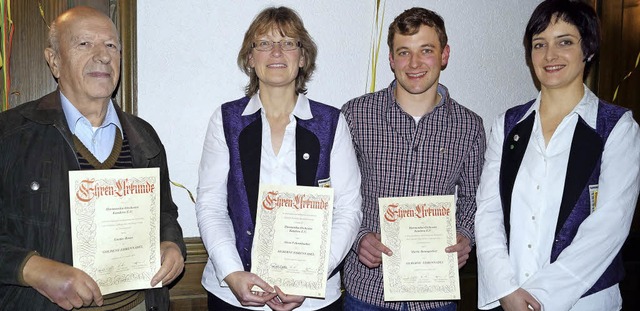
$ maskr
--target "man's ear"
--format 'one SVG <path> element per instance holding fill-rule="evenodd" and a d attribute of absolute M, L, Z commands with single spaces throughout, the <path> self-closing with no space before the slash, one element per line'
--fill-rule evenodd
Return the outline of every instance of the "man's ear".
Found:
<path fill-rule="evenodd" d="M 450 54 L 450 46 L 447 44 L 443 49 L 442 55 L 441 68 L 443 70 L 447 67 Z"/>
<path fill-rule="evenodd" d="M 54 77 L 57 79 L 60 77 L 60 71 L 59 56 L 57 52 L 53 49 L 49 47 L 44 49 L 44 56 Z"/>

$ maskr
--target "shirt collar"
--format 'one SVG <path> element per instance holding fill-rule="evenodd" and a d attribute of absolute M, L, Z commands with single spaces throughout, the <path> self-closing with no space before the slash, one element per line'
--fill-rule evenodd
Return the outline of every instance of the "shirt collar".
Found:
<path fill-rule="evenodd" d="M 445 105 L 448 101 L 450 96 L 447 88 L 443 84 L 438 83 L 437 92 L 440 96 L 439 102 L 435 105 L 434 110 Z M 395 78 L 390 84 L 387 90 L 387 95 L 391 100 L 387 100 L 387 109 L 391 108 L 394 105 L 398 106 L 399 109 L 401 109 L 396 100 L 395 95 L 395 91 L 397 87 L 397 81 Z"/>
<path fill-rule="evenodd" d="M 298 94 L 298 98 L 295 106 L 292 112 L 294 116 L 300 119 L 307 120 L 313 118 L 313 116 L 310 107 L 309 99 L 303 94 Z M 242 116 L 252 115 L 263 108 L 262 103 L 259 96 L 259 91 L 254 95 L 252 96 L 249 102 L 243 111 Z"/>
<path fill-rule="evenodd" d="M 591 128 L 596 128 L 597 118 L 597 112 L 599 100 L 597 96 L 585 85 L 583 83 L 584 89 L 584 94 L 582 98 L 579 102 L 574 108 L 567 116 L 574 114 L 576 114 L 582 118 Z M 536 98 L 534 103 L 525 114 L 518 122 L 520 122 L 525 119 L 534 111 L 539 115 L 540 102 L 541 96 L 541 92 L 539 92 Z"/>
<path fill-rule="evenodd" d="M 62 92 L 60 92 L 61 103 L 64 114 L 71 133 L 75 135 L 77 126 L 79 122 L 84 122 L 90 126 L 92 125 L 87 118 L 81 114 L 77 108 L 66 98 Z M 113 108 L 113 103 L 110 99 L 107 109 L 107 112 L 100 128 L 113 124 L 119 128 L 122 134 L 122 127 L 114 107 Z"/>

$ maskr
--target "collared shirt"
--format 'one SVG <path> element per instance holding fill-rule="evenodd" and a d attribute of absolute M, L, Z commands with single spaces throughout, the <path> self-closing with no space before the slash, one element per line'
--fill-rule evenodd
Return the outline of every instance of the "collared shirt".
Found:
<path fill-rule="evenodd" d="M 82 115 L 76 107 L 60 92 L 62 107 L 68 125 L 70 130 L 100 162 L 104 162 L 109 156 L 113 148 L 116 132 L 116 126 L 122 134 L 122 127 L 119 120 L 112 101 L 110 100 L 105 117 L 102 123 L 99 127 L 95 128 L 86 117 Z"/>
<path fill-rule="evenodd" d="M 205 289 L 230 304 L 240 306 L 239 302 L 223 280 L 230 273 L 244 270 L 241 260 L 236 249 L 233 226 L 227 210 L 227 178 L 229 171 L 229 152 L 224 133 L 221 109 L 218 108 L 211 117 L 207 131 L 199 171 L 198 199 L 196 205 L 196 213 L 201 236 L 209 254 L 209 259 L 201 281 Z M 330 156 L 330 169 L 331 185 L 334 190 L 334 209 L 332 226 L 329 265 L 329 272 L 333 271 L 342 260 L 350 248 L 358 231 L 361 219 L 360 175 L 357 166 L 357 162 L 344 116 L 340 115 Z M 313 118 L 310 108 L 309 100 L 302 94 L 298 94 L 298 99 L 285 130 L 281 148 L 276 156 L 271 143 L 271 131 L 258 94 L 255 94 L 250 100 L 242 115 L 251 115 L 260 109 L 262 121 L 262 138 L 260 172 L 260 183 L 296 185 L 295 135 L 296 117 L 304 120 Z M 327 281 L 326 299 L 306 298 L 299 310 L 315 310 L 329 305 L 340 297 L 340 274 L 338 273 Z M 263 308 L 244 308 L 256 310 L 271 310 L 266 304 Z"/>
<path fill-rule="evenodd" d="M 598 99 L 585 85 L 585 95 L 573 110 L 560 123 L 546 145 L 540 122 L 540 94 L 522 120 L 535 111 L 535 119 L 530 139 L 514 184 L 510 216 L 511 227 L 509 249 L 507 247 L 498 182 L 504 137 L 504 114 L 500 115 L 492 126 L 482 179 L 478 192 L 478 211 L 476 217 L 479 293 L 478 307 L 488 310 L 499 305 L 498 300 L 521 287 L 534 296 L 547 311 L 566 310 L 618 310 L 622 307 L 620 293 L 617 285 L 579 299 L 591 287 L 609 265 L 622 246 L 628 234 L 636 204 L 640 180 L 640 133 L 630 111 L 624 114 L 610 133 L 604 148 L 599 180 L 596 210 L 582 222 L 574 239 L 553 264 L 549 263 L 560 205 L 562 198 L 570 150 L 576 125 L 580 116 L 591 128 L 596 128 L 598 108 Z"/>
<path fill-rule="evenodd" d="M 442 98 L 432 111 L 425 115 L 416 123 L 412 116 L 403 111 L 396 101 L 394 95 L 396 84 L 395 80 L 388 88 L 349 101 L 342 109 L 353 137 L 362 177 L 363 221 L 357 239 L 345 261 L 344 278 L 346 290 L 357 299 L 373 305 L 399 310 L 403 303 L 383 301 L 382 267 L 370 269 L 358 260 L 357 247 L 363 235 L 371 232 L 380 233 L 378 197 L 399 197 L 433 195 L 451 195 L 457 192 L 457 231 L 474 242 L 473 224 L 476 209 L 475 194 L 482 167 L 485 148 L 485 134 L 481 118 L 452 99 L 444 86 L 439 84 L 437 92 Z M 432 301 L 405 302 L 409 310 L 422 310 L 440 307 L 450 302 Z"/>

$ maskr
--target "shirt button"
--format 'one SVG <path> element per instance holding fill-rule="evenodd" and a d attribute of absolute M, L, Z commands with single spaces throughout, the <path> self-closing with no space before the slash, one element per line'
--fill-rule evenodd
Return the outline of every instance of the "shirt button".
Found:
<path fill-rule="evenodd" d="M 535 216 L 531 216 L 531 219 L 534 220 L 536 219 Z"/>
<path fill-rule="evenodd" d="M 247 232 L 246 230 L 247 235 L 251 236 L 252 234 L 252 232 L 248 230 Z"/>
<path fill-rule="evenodd" d="M 532 248 L 532 245 L 530 244 L 527 245 L 528 248 Z"/>
<path fill-rule="evenodd" d="M 40 186 L 38 182 L 34 181 L 32 181 L 30 185 L 31 190 L 35 191 L 39 190 Z"/>
<path fill-rule="evenodd" d="M 539 190 L 540 188 L 540 186 L 538 184 L 536 187 L 536 190 Z"/>
<path fill-rule="evenodd" d="M 525 277 L 529 277 L 529 273 L 525 273 Z"/>

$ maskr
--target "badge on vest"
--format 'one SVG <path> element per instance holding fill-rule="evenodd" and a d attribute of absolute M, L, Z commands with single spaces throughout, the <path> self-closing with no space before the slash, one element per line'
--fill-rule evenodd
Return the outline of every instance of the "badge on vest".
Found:
<path fill-rule="evenodd" d="M 596 211 L 596 207 L 598 192 L 598 184 L 594 184 L 596 185 L 589 185 L 590 208 L 591 213 L 595 212 Z"/>
<path fill-rule="evenodd" d="M 329 178 L 323 179 L 318 180 L 318 186 L 324 188 L 331 188 L 330 177 Z"/>

